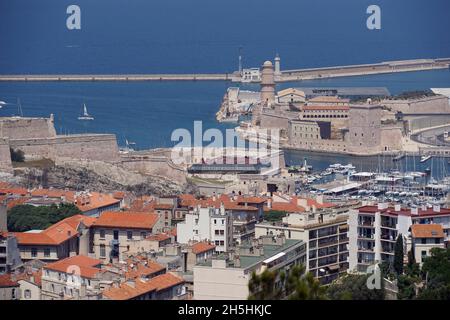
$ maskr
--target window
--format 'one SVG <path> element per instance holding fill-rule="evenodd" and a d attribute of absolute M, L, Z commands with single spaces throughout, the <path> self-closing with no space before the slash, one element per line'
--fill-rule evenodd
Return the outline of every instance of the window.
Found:
<path fill-rule="evenodd" d="M 145 239 L 147 237 L 147 233 L 145 232 L 141 232 L 141 239 Z"/>
<path fill-rule="evenodd" d="M 224 230 L 220 230 L 220 235 L 224 235 Z"/>
<path fill-rule="evenodd" d="M 128 240 L 132 240 L 133 238 L 133 232 L 131 231 L 127 231 L 127 238 Z"/>
<path fill-rule="evenodd" d="M 219 230 L 215 230 L 215 235 L 219 235 Z"/>
<path fill-rule="evenodd" d="M 118 240 L 119 238 L 119 231 L 118 230 L 114 230 L 113 232 L 113 236 L 114 240 Z"/>
<path fill-rule="evenodd" d="M 24 298 L 27 299 L 31 299 L 31 290 L 27 289 L 24 291 Z"/>
<path fill-rule="evenodd" d="M 103 239 L 105 238 L 105 230 L 101 229 L 100 232 L 100 238 Z"/>
<path fill-rule="evenodd" d="M 224 241 L 222 239 L 220 242 L 220 246 L 224 246 Z"/>
<path fill-rule="evenodd" d="M 37 257 L 37 248 L 31 248 L 31 256 L 33 257 Z"/>
<path fill-rule="evenodd" d="M 45 248 L 44 251 L 44 257 L 50 257 L 50 248 Z"/>
<path fill-rule="evenodd" d="M 221 224 L 224 225 L 224 219 L 221 219 Z"/>
<path fill-rule="evenodd" d="M 100 244 L 100 257 L 105 257 L 106 255 L 106 248 L 104 244 Z"/>
<path fill-rule="evenodd" d="M 427 252 L 424 250 L 422 251 L 421 252 L 421 256 L 423 257 L 427 256 Z"/>

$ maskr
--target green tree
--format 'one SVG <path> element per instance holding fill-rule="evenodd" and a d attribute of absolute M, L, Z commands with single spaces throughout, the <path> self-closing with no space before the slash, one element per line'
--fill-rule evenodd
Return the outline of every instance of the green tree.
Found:
<path fill-rule="evenodd" d="M 8 212 L 8 230 L 12 232 L 22 232 L 37 229 L 42 230 L 66 218 L 77 214 L 81 214 L 81 212 L 74 204 L 66 203 L 62 203 L 58 205 L 42 206 L 20 205 L 11 208 Z"/>
<path fill-rule="evenodd" d="M 403 238 L 402 234 L 399 234 L 396 241 L 394 249 L 394 257 L 393 268 L 397 275 L 399 275 L 403 274 L 403 265 L 404 255 Z"/>
<path fill-rule="evenodd" d="M 369 279 L 368 279 L 370 275 L 366 274 L 352 274 L 348 274 L 343 276 L 338 279 L 331 284 L 330 285 L 327 290 L 328 297 L 333 300 L 384 300 L 385 296 L 385 292 L 383 284 L 380 289 L 370 289 L 367 284 Z"/>
<path fill-rule="evenodd" d="M 450 248 L 445 249 L 437 248 L 433 248 L 431 251 L 431 255 L 424 260 L 422 267 L 422 272 L 425 279 L 425 287 L 420 292 L 418 298 L 428 300 L 450 300 Z"/>
<path fill-rule="evenodd" d="M 265 213 L 264 214 L 264 219 L 267 221 L 272 222 L 281 221 L 283 217 L 287 216 L 287 212 L 283 211 L 271 210 Z"/>
<path fill-rule="evenodd" d="M 313 277 L 312 273 L 306 273 L 305 267 L 300 265 L 293 266 L 288 272 L 271 271 L 266 270 L 258 276 L 254 271 L 248 284 L 250 293 L 248 300 L 277 300 L 281 299 L 298 300 L 321 300 L 326 299 L 326 289 L 320 285 L 319 281 Z"/>
<path fill-rule="evenodd" d="M 24 162 L 25 158 L 24 153 L 23 151 L 19 149 L 15 150 L 12 148 L 10 148 L 10 154 L 12 163 L 13 162 Z"/>

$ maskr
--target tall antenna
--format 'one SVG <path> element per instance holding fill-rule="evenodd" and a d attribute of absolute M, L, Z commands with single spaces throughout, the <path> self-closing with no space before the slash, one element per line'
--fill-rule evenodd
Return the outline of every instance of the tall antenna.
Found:
<path fill-rule="evenodd" d="M 239 49 L 239 74 L 242 74 L 243 67 L 242 62 L 242 46 L 240 46 Z"/>

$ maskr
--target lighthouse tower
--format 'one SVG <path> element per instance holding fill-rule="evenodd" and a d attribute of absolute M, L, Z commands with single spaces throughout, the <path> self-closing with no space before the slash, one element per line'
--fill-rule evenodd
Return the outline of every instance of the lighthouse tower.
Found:
<path fill-rule="evenodd" d="M 277 52 L 275 59 L 274 58 L 275 64 L 275 76 L 281 76 L 281 60 L 279 55 Z"/>
<path fill-rule="evenodd" d="M 264 104 L 269 105 L 274 102 L 275 98 L 275 83 L 274 70 L 273 65 L 271 61 L 265 61 L 262 67 L 260 90 L 261 102 Z"/>

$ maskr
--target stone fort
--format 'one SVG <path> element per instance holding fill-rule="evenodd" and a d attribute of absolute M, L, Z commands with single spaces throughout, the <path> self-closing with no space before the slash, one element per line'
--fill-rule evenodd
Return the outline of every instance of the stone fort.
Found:
<path fill-rule="evenodd" d="M 10 155 L 10 148 L 23 151 L 26 160 L 49 159 L 57 163 L 61 163 L 65 160 L 95 160 L 113 163 L 120 161 L 119 150 L 116 139 L 115 134 L 85 134 L 57 135 L 54 125 L 54 118 L 51 114 L 49 118 L 7 117 L 0 118 L 0 170 L 5 171 L 12 171 L 12 167 Z"/>

